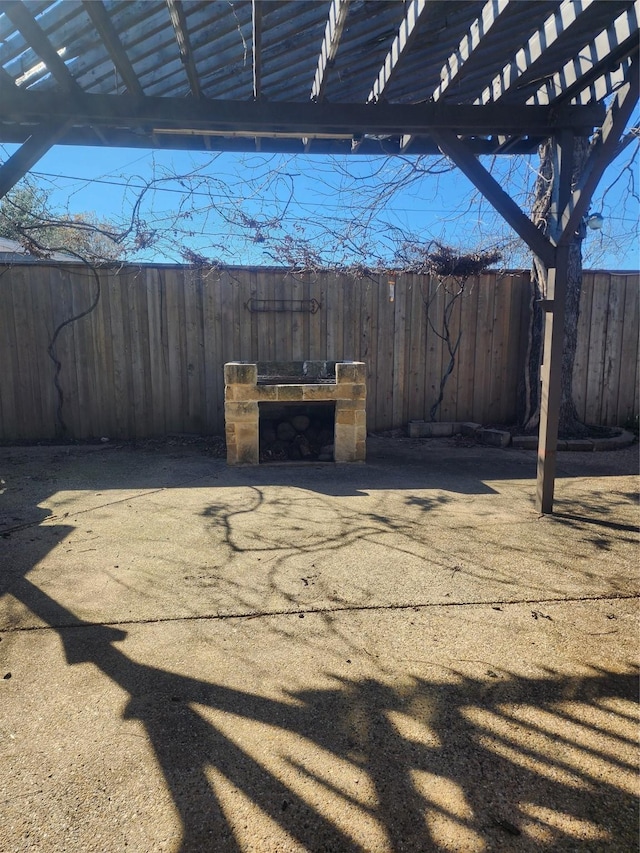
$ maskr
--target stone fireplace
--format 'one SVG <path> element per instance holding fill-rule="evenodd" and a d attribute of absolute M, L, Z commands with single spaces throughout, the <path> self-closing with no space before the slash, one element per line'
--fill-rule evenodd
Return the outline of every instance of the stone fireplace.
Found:
<path fill-rule="evenodd" d="M 278 430 L 291 435 L 291 441 L 298 449 L 291 458 L 313 461 L 364 462 L 366 454 L 366 365 L 362 362 L 308 362 L 258 363 L 231 362 L 224 365 L 225 391 L 225 424 L 228 465 L 258 464 L 261 458 L 280 458 L 282 442 L 277 442 L 278 452 L 270 457 L 264 451 L 265 433 Z M 289 428 L 280 427 L 285 422 Z"/>

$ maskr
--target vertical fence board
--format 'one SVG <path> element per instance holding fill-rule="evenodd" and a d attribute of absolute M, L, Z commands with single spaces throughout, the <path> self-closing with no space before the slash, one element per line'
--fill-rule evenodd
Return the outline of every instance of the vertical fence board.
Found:
<path fill-rule="evenodd" d="M 489 406 L 490 396 L 492 344 L 492 334 L 495 274 L 488 274 L 481 277 L 479 284 L 475 361 L 474 402 L 474 419 L 480 422 L 491 422 L 493 413 Z"/>
<path fill-rule="evenodd" d="M 376 411 L 377 407 L 378 371 L 378 347 L 377 343 L 378 315 L 378 300 L 379 288 L 378 281 L 372 277 L 368 282 L 368 286 L 366 298 L 368 317 L 368 333 L 366 362 L 367 366 L 367 419 L 368 429 L 372 430 L 377 427 L 377 418 Z"/>
<path fill-rule="evenodd" d="M 45 415 L 43 407 L 44 401 L 41 392 L 41 375 L 37 348 L 31 345 L 31 341 L 40 337 L 44 331 L 39 322 L 39 317 L 34 308 L 33 289 L 23 275 L 19 273 L 18 278 L 14 314 L 18 360 L 22 382 L 26 383 L 29 403 L 27 419 L 24 426 L 26 437 L 30 437 L 33 430 L 37 430 L 37 425 L 43 422 Z M 38 282 L 37 291 L 42 290 L 42 283 Z"/>
<path fill-rule="evenodd" d="M 379 276 L 378 303 L 377 369 L 376 374 L 377 387 L 376 418 L 375 422 L 379 430 L 386 430 L 391 428 L 393 423 L 393 391 L 394 369 L 393 363 L 395 302 L 389 302 L 388 285 L 386 275 Z"/>
<path fill-rule="evenodd" d="M 403 403 L 404 403 L 406 375 L 405 370 L 405 331 L 407 284 L 405 276 L 398 276 L 395 285 L 393 341 L 392 419 L 392 428 L 398 428 L 402 425 L 404 418 Z"/>
<path fill-rule="evenodd" d="M 203 351 L 204 347 L 203 334 L 203 282 L 201 270 L 187 270 L 184 290 L 185 296 L 186 364 L 187 404 L 185 426 L 186 432 L 201 433 L 206 432 L 205 373 Z"/>
<path fill-rule="evenodd" d="M 6 362 L 3 361 L 3 373 L 10 372 L 10 376 L 3 380 L 3 386 L 8 389 L 3 396 L 7 404 L 2 407 L 7 413 L 8 419 L 7 430 L 11 430 L 7 435 L 8 439 L 13 435 L 17 439 L 28 438 L 27 430 L 29 417 L 30 397 L 24 376 L 24 359 L 19 352 L 18 342 L 19 338 L 20 310 L 16 311 L 20 281 L 7 278 L 2 291 L 7 301 L 6 310 L 0 310 L 0 319 Z"/>
<path fill-rule="evenodd" d="M 608 303 L 608 316 L 604 358 L 604 376 L 602 394 L 602 404 L 600 422 L 604 425 L 615 425 L 617 421 L 618 397 L 621 366 L 621 358 L 625 302 L 625 276 L 611 276 Z"/>
<path fill-rule="evenodd" d="M 509 401 L 505 399 L 506 391 L 508 384 L 508 374 L 509 362 L 506 352 L 511 309 L 511 289 L 507 278 L 500 276 L 495 277 L 491 352 L 489 408 L 492 414 L 492 419 L 502 424 L 506 423 L 509 419 L 511 406 Z"/>
<path fill-rule="evenodd" d="M 159 436 L 166 432 L 166 422 L 165 415 L 167 408 L 165 397 L 167 385 L 168 367 L 162 312 L 162 292 L 160 278 L 160 272 L 156 269 L 150 268 L 145 277 L 144 284 L 141 288 L 142 297 L 146 300 L 147 322 L 146 348 L 148 353 L 149 365 L 150 416 L 148 427 L 149 431 L 148 435 Z"/>
<path fill-rule="evenodd" d="M 467 283 L 460 307 L 461 313 L 462 337 L 458 354 L 458 367 L 456 375 L 456 388 L 457 404 L 456 419 L 463 421 L 472 420 L 474 413 L 473 399 L 474 395 L 475 364 L 476 338 L 479 284 L 476 279 L 471 279 Z"/>
<path fill-rule="evenodd" d="M 587 382 L 589 371 L 589 357 L 591 326 L 591 318 L 594 288 L 594 275 L 590 273 L 583 273 L 583 278 L 580 302 L 577 335 L 577 342 L 573 376 L 573 397 L 579 419 L 583 422 L 586 418 L 587 396 Z"/>
<path fill-rule="evenodd" d="M 600 423 L 602 408 L 602 396 L 605 364 L 608 315 L 608 307 L 610 292 L 610 276 L 602 273 L 595 273 L 593 281 L 593 294 L 590 338 L 589 347 L 585 415 L 585 419 L 587 423 L 595 424 Z"/>
<path fill-rule="evenodd" d="M 407 314 L 407 342 L 408 346 L 407 367 L 407 401 L 406 420 L 423 419 L 423 403 L 422 394 L 424 370 L 424 338 L 423 305 L 420 284 L 420 276 L 410 274 L 405 277 L 409 282 L 410 299 Z"/>
<path fill-rule="evenodd" d="M 451 372 L 447 378 L 443 391 L 443 398 L 440 409 L 439 420 L 444 421 L 455 421 L 457 409 L 457 376 L 459 369 L 457 352 L 454 352 L 454 364 Z M 459 286 L 454 282 L 449 282 L 448 287 L 448 292 L 445 297 L 450 309 L 448 325 L 449 329 L 449 336 L 451 349 L 455 348 L 456 343 L 460 329 L 461 318 L 460 314 L 462 297 L 455 297 Z M 447 343 L 443 340 L 442 355 L 441 377 L 450 368 L 451 356 Z M 444 326 L 442 324 L 442 334 L 446 337 Z"/>
<path fill-rule="evenodd" d="M 624 323 L 622 333 L 622 342 L 619 365 L 619 380 L 616 423 L 622 426 L 638 414 L 638 370 L 639 350 L 638 325 L 630 322 L 630 318 L 638 318 L 639 312 L 640 290 L 638 276 L 626 275 L 625 280 Z"/>

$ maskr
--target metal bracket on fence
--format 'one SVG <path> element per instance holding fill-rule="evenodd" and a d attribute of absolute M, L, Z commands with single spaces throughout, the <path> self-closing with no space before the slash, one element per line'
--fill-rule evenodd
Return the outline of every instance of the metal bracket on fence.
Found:
<path fill-rule="evenodd" d="M 273 313 L 296 312 L 315 314 L 322 306 L 315 298 L 309 300 L 277 299 L 259 299 L 252 297 L 245 304 L 246 309 L 253 313 Z"/>

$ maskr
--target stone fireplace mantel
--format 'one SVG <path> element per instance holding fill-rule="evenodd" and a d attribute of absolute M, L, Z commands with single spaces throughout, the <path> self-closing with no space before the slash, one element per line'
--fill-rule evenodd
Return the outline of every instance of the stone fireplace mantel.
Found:
<path fill-rule="evenodd" d="M 285 382 L 279 382 L 277 377 L 263 379 L 257 363 L 231 362 L 224 365 L 225 393 L 225 424 L 228 465 L 254 465 L 259 463 L 259 403 L 292 403 L 335 402 L 334 463 L 363 462 L 366 456 L 366 365 L 362 362 L 343 361 L 335 363 L 335 377 L 318 381 L 305 374 L 308 363 L 299 363 L 298 375 L 288 375 Z"/>

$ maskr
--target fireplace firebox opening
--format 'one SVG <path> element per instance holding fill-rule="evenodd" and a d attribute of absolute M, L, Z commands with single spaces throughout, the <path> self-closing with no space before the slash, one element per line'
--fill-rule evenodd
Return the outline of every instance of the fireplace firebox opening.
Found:
<path fill-rule="evenodd" d="M 290 461 L 315 462 L 332 462 L 334 458 L 335 403 L 331 401 L 303 403 L 281 403 L 259 402 L 259 463 Z"/>

